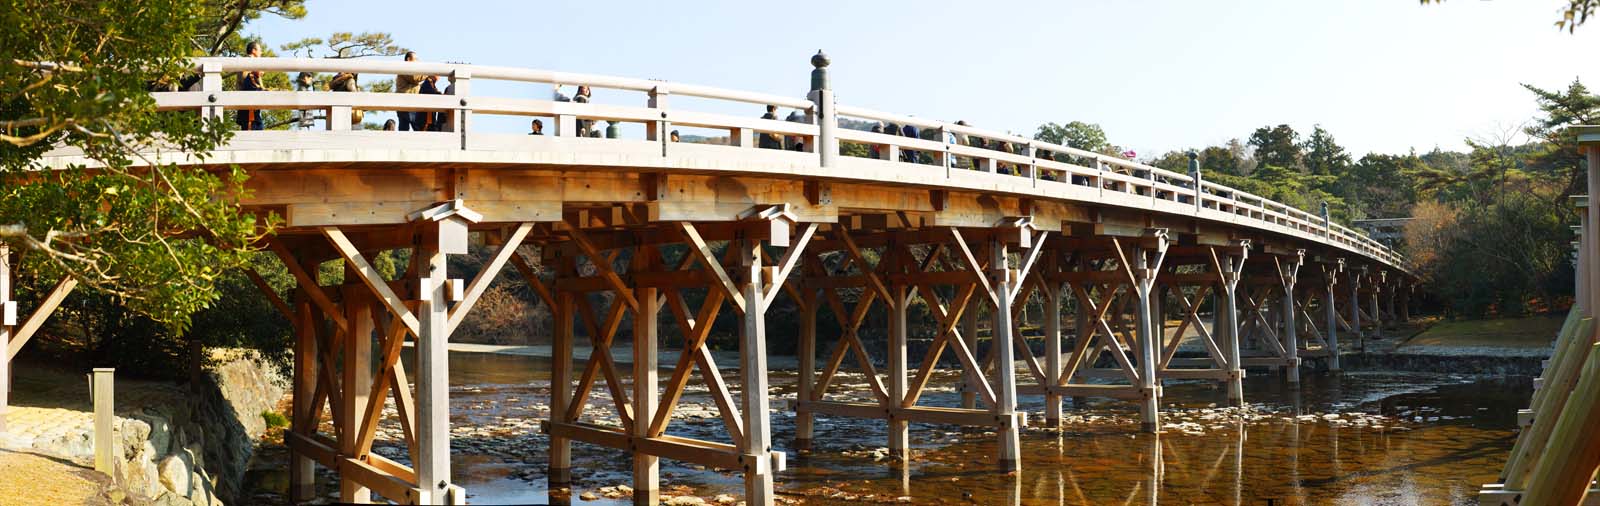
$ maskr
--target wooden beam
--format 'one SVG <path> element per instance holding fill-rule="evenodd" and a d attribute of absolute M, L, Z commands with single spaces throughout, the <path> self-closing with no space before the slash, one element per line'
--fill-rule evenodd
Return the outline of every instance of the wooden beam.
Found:
<path fill-rule="evenodd" d="M 8 345 L 8 352 L 7 361 L 12 360 L 21 351 L 28 341 L 42 326 L 48 318 L 78 284 L 77 280 L 69 276 L 63 278 L 40 303 L 34 311 L 13 334 Z"/>
<path fill-rule="evenodd" d="M 595 267 L 599 276 L 603 279 L 613 288 L 617 297 L 625 303 L 630 310 L 637 311 L 639 307 L 639 302 L 634 296 L 632 291 L 616 272 L 611 264 L 611 258 L 603 254 L 589 239 L 587 235 L 581 227 L 566 222 L 566 228 L 574 242 Z"/>
<path fill-rule="evenodd" d="M 782 258 L 777 264 L 777 269 L 772 281 L 772 286 L 767 287 L 763 307 L 770 307 L 780 288 L 788 285 L 784 281 L 788 278 L 800 258 L 805 254 L 805 250 L 815 234 L 818 227 L 818 223 L 808 223 L 796 242 L 789 247 Z M 801 302 L 797 296 L 796 303 Z"/>
<path fill-rule="evenodd" d="M 472 282 L 467 286 L 463 299 L 451 310 L 446 327 L 446 333 L 452 335 L 488 287 L 498 276 L 506 262 L 512 257 L 517 255 L 517 250 L 532 228 L 534 223 L 525 222 L 520 224 L 504 242 L 488 263 L 479 272 Z"/>
<path fill-rule="evenodd" d="M 340 254 L 351 266 L 360 279 L 366 284 L 389 311 L 403 322 L 408 330 L 415 335 L 422 335 L 420 321 L 404 304 L 380 275 L 340 230 L 334 227 L 323 227 L 322 231 Z M 432 282 L 442 282 L 436 279 Z"/>
<path fill-rule="evenodd" d="M 952 227 L 949 230 L 954 242 L 961 253 L 961 258 L 965 263 L 975 281 L 989 297 L 992 304 L 997 305 L 999 301 L 999 297 L 990 282 L 973 252 L 964 239 L 958 228 Z"/>
<path fill-rule="evenodd" d="M 336 304 L 333 303 L 315 277 L 306 272 L 300 263 L 279 239 L 268 240 L 269 249 L 273 251 L 285 265 L 287 270 L 327 318 L 331 320 L 341 330 L 346 330 L 348 326 Z"/>
<path fill-rule="evenodd" d="M 722 291 L 724 296 L 732 302 L 737 312 L 744 313 L 746 308 L 745 301 L 739 290 L 727 273 L 718 259 L 711 251 L 706 241 L 702 239 L 695 226 L 688 222 L 679 222 L 680 227 L 687 241 L 691 252 L 698 257 L 701 263 L 714 273 L 719 282 L 712 285 L 715 289 Z"/>

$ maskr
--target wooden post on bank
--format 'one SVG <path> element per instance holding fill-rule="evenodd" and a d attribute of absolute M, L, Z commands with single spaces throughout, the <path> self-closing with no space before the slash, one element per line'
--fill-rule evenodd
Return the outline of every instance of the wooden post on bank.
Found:
<path fill-rule="evenodd" d="M 114 402 L 113 390 L 114 368 L 94 368 L 92 374 L 92 400 L 94 415 L 94 469 L 109 476 L 114 476 L 114 453 L 115 446 L 113 442 Z"/>
<path fill-rule="evenodd" d="M 0 243 L 0 342 L 9 345 L 12 337 L 12 330 L 17 321 L 17 304 L 12 298 L 10 253 L 8 244 Z M 10 368 L 10 354 L 0 358 L 0 434 L 7 433 L 7 412 L 9 408 L 9 397 L 11 373 Z"/>

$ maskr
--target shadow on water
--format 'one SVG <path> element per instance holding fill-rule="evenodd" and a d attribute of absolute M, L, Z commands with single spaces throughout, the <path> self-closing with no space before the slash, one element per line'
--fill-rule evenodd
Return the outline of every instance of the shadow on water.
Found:
<path fill-rule="evenodd" d="M 867 503 L 1065 505 L 1129 504 L 1280 505 L 1314 504 L 1473 505 L 1479 485 L 1494 481 L 1513 442 L 1514 410 L 1526 404 L 1532 381 L 1526 378 L 1484 380 L 1463 376 L 1382 372 L 1350 372 L 1338 377 L 1310 374 L 1298 390 L 1265 373 L 1248 379 L 1245 391 L 1255 410 L 1242 417 L 1214 408 L 1225 401 L 1225 393 L 1210 383 L 1172 382 L 1167 387 L 1164 421 L 1192 426 L 1155 435 L 1140 434 L 1133 406 L 1109 401 L 1067 402 L 1068 425 L 1060 430 L 1031 427 L 1023 435 L 1023 469 L 1018 475 L 994 472 L 994 434 L 951 426 L 912 424 L 914 459 L 904 467 L 875 459 L 872 451 L 886 444 L 883 421 L 818 417 L 814 451 L 801 455 L 787 447 L 795 434 L 792 413 L 774 411 L 774 449 L 789 453 L 789 469 L 778 476 L 780 495 L 809 504 L 852 504 Z M 536 504 L 548 502 L 544 474 L 548 439 L 537 433 L 537 422 L 547 416 L 549 359 L 485 354 L 452 354 L 452 445 L 456 479 L 471 492 L 473 504 Z M 580 499 L 579 494 L 630 483 L 629 461 L 623 452 L 575 443 L 573 504 L 628 504 L 627 497 Z M 664 460 L 662 483 L 667 494 L 742 495 L 740 476 Z M 674 419 L 670 434 L 721 441 L 727 440 L 704 388 L 691 390 L 684 398 L 686 416 Z M 923 405 L 958 406 L 957 376 L 940 375 L 924 395 Z M 795 374 L 775 371 L 772 376 L 774 407 L 793 396 Z M 612 401 L 598 385 L 586 411 L 603 421 Z M 863 377 L 844 375 L 837 382 L 865 392 Z M 1041 413 L 1042 399 L 1023 397 L 1022 410 Z"/>

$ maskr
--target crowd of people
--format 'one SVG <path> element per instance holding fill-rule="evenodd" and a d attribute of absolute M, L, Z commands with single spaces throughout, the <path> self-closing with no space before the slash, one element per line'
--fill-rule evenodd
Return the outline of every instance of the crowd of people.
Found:
<path fill-rule="evenodd" d="M 454 131 L 455 114 L 447 111 L 396 111 L 396 119 L 385 121 L 383 130 L 416 131 Z M 1016 155 L 1028 155 L 1027 146 L 1003 140 L 991 139 L 945 131 L 943 139 L 925 139 Z M 452 95 L 456 89 L 452 79 L 443 90 L 438 87 L 439 76 L 423 74 L 402 74 L 395 77 L 394 93 Z M 757 148 L 806 152 L 806 137 L 761 131 L 757 136 Z M 922 139 L 924 133 L 913 124 L 897 125 L 891 121 L 870 125 L 871 133 Z M 360 90 L 357 74 L 346 72 L 335 75 L 328 85 L 329 91 L 351 92 Z M 241 130 L 262 130 L 264 125 L 259 110 L 236 110 L 236 122 Z M 560 84 L 554 86 L 553 99 L 560 102 L 589 103 L 592 97 L 590 86 L 580 85 L 572 96 L 565 95 Z M 264 90 L 260 71 L 244 71 L 239 74 L 238 89 L 242 91 Z M 933 154 L 915 149 L 901 148 L 898 157 L 900 162 L 934 164 Z M 575 119 L 576 135 L 582 137 L 602 137 L 594 119 Z M 998 173 L 1012 175 L 1026 175 L 1023 167 L 1011 162 L 994 160 L 994 170 Z M 964 169 L 979 169 L 980 159 L 973 157 L 955 157 L 951 166 Z M 799 110 L 792 110 L 782 121 L 808 123 L 808 115 Z M 777 105 L 767 105 L 761 119 L 779 121 Z M 528 135 L 545 135 L 543 120 L 533 119 Z M 885 160 L 884 145 L 869 144 L 871 158 Z M 245 57 L 261 56 L 261 46 L 257 41 L 247 44 Z M 302 73 L 297 80 L 298 89 L 309 89 L 312 81 L 310 73 Z M 617 138 L 617 126 L 615 120 L 604 130 L 605 138 Z M 680 142 L 679 132 L 673 129 L 670 134 L 670 142 Z M 416 61 L 415 52 L 406 51 L 404 61 Z M 354 111 L 352 124 L 360 124 L 360 111 Z M 1055 180 L 1051 173 L 1041 173 L 1040 179 Z M 956 121 L 955 126 L 969 127 L 966 121 Z M 1049 153 L 1049 158 L 1058 159 L 1061 155 Z"/>

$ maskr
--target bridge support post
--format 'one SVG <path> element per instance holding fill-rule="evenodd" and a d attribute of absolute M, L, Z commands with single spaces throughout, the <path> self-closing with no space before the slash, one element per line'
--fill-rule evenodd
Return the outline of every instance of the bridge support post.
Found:
<path fill-rule="evenodd" d="M 1160 389 L 1156 378 L 1157 370 L 1158 326 L 1155 322 L 1153 312 L 1159 305 L 1152 297 L 1156 279 L 1167 249 L 1166 230 L 1153 228 L 1132 250 L 1134 258 L 1133 270 L 1137 300 L 1137 343 L 1139 347 L 1139 381 L 1141 395 L 1142 431 L 1154 434 L 1160 427 Z"/>
<path fill-rule="evenodd" d="M 419 502 L 423 504 L 453 504 L 451 478 L 449 412 L 448 311 L 447 286 L 447 253 L 466 253 L 465 236 L 461 237 L 458 251 L 438 246 L 443 234 L 435 228 L 430 227 L 417 251 L 422 261 L 420 265 L 423 291 L 419 296 L 417 311 L 419 333 L 416 344 L 418 371 L 416 399 L 417 405 L 416 434 L 418 441 L 416 469 Z"/>
<path fill-rule="evenodd" d="M 1352 268 L 1347 271 L 1347 278 L 1349 282 L 1350 300 L 1350 313 L 1349 328 L 1358 341 L 1358 350 L 1365 352 L 1365 335 L 1361 329 L 1361 307 L 1360 293 L 1361 277 L 1365 271 L 1365 267 L 1358 269 Z"/>
<path fill-rule="evenodd" d="M 1383 318 L 1380 311 L 1380 299 L 1385 285 L 1384 280 L 1387 272 L 1379 271 L 1374 274 L 1375 279 L 1371 280 L 1372 288 L 1369 300 L 1369 306 L 1370 310 L 1368 314 L 1371 318 L 1374 338 L 1379 339 L 1383 338 L 1382 330 Z"/>
<path fill-rule="evenodd" d="M 569 291 L 561 290 L 553 294 L 556 302 L 552 311 L 554 329 L 550 391 L 551 395 L 550 417 L 553 424 L 568 424 L 573 421 L 566 416 L 571 400 L 574 336 L 575 298 L 579 295 Z M 548 487 L 554 496 L 556 491 L 568 488 L 571 482 L 571 440 L 552 432 L 549 442 L 549 460 L 547 472 Z M 575 277 L 575 273 L 565 268 L 565 260 L 558 257 L 558 281 L 565 277 Z M 556 255 L 562 255 L 558 248 Z"/>
<path fill-rule="evenodd" d="M 741 271 L 745 311 L 741 317 L 741 363 L 740 372 L 743 384 L 742 407 L 744 422 L 743 460 L 746 504 L 770 506 L 775 503 L 773 475 L 775 471 L 771 451 L 765 322 L 764 314 L 766 306 L 764 301 L 762 252 L 759 238 L 739 240 L 729 246 L 739 248 L 738 255 Z"/>
<path fill-rule="evenodd" d="M 659 306 L 656 287 L 650 286 L 635 287 L 634 293 L 639 305 L 633 324 L 633 416 L 636 421 L 633 425 L 632 435 L 641 438 L 650 436 L 650 424 L 642 421 L 653 420 L 658 400 L 658 340 Z M 633 454 L 633 503 L 638 506 L 656 506 L 660 501 L 659 457 L 635 450 Z M 660 256 L 653 246 L 640 246 L 632 257 L 636 271 L 651 272 L 659 270 Z"/>
<path fill-rule="evenodd" d="M 1329 350 L 1328 367 L 1331 372 L 1339 372 L 1343 370 L 1340 364 L 1341 350 L 1338 339 L 1338 333 L 1339 321 L 1337 309 L 1337 287 L 1338 277 L 1343 268 L 1343 259 L 1338 259 L 1336 263 L 1322 263 L 1322 270 L 1326 292 L 1324 302 L 1324 311 L 1327 322 L 1327 341 Z"/>
<path fill-rule="evenodd" d="M 1227 360 L 1228 379 L 1227 394 L 1229 403 L 1237 408 L 1244 405 L 1242 381 L 1244 373 L 1240 351 L 1240 325 L 1237 298 L 1237 289 L 1242 273 L 1243 263 L 1248 258 L 1249 241 L 1237 241 L 1217 258 L 1220 276 L 1220 297 L 1222 304 L 1220 311 L 1223 315 L 1224 327 L 1220 333 L 1226 336 L 1225 341 Z"/>
<path fill-rule="evenodd" d="M 984 305 L 982 299 L 973 298 L 969 300 L 960 320 L 961 332 L 961 337 L 968 350 L 976 350 L 979 326 L 978 315 L 980 308 Z M 961 393 L 961 406 L 966 409 L 977 409 L 977 393 L 981 386 L 974 383 L 973 375 L 964 375 Z"/>
<path fill-rule="evenodd" d="M 1013 471 L 1020 470 L 1020 433 L 1016 412 L 1017 398 L 1013 336 L 1015 329 L 1012 323 L 1012 288 L 1017 282 L 1017 272 L 1011 268 L 1006 242 L 993 239 L 991 246 L 991 258 L 989 268 L 990 283 L 995 292 L 996 305 L 993 317 L 992 338 L 997 381 L 995 414 L 999 417 L 1001 425 L 998 430 L 1000 451 L 999 465 L 1002 470 Z"/>
<path fill-rule="evenodd" d="M 356 268 L 347 264 L 345 277 L 347 284 L 342 287 L 342 300 L 345 312 L 344 317 L 349 326 L 342 340 L 341 388 L 343 393 L 339 410 L 345 428 L 364 426 L 372 379 L 372 344 L 374 327 L 370 303 L 364 287 L 359 285 L 358 277 L 354 272 Z M 340 476 L 340 502 L 364 504 L 371 502 L 371 490 L 352 477 Z M 338 440 L 341 454 L 349 456 L 360 454 L 359 441 L 355 430 L 340 431 Z"/>
<path fill-rule="evenodd" d="M 1045 384 L 1052 387 L 1061 384 L 1061 344 L 1062 340 L 1061 319 L 1061 305 L 1062 285 L 1060 281 L 1047 279 L 1046 291 L 1042 294 L 1044 298 L 1044 329 L 1046 361 L 1045 366 Z M 1056 388 L 1049 388 L 1045 397 L 1045 423 L 1047 427 L 1061 428 L 1062 396 Z M 1052 264 L 1052 271 L 1059 266 L 1059 257 Z"/>
<path fill-rule="evenodd" d="M 887 301 L 888 317 L 888 363 L 890 371 L 888 394 L 890 406 L 902 406 L 907 397 L 907 319 L 908 293 L 906 285 L 898 279 L 890 282 L 889 291 L 891 299 Z M 891 411 L 888 422 L 889 456 L 899 465 L 905 465 L 909 459 L 909 422 Z M 890 262 L 890 272 L 899 273 L 904 271 L 901 263 L 905 261 L 904 255 L 891 237 L 885 261 Z"/>
<path fill-rule="evenodd" d="M 800 400 L 813 400 L 815 377 L 816 347 L 816 336 L 819 299 L 815 289 L 808 285 L 802 288 L 801 313 L 801 325 L 798 344 L 799 366 L 797 392 L 796 398 Z M 796 406 L 795 423 L 796 439 L 794 445 L 797 450 L 808 451 L 812 448 L 815 415 L 807 408 Z"/>
<path fill-rule="evenodd" d="M 319 363 L 316 357 L 316 334 L 320 320 L 315 316 L 313 307 L 303 290 L 297 291 L 295 312 L 293 316 L 295 338 L 292 375 L 292 405 L 293 416 L 290 430 L 300 434 L 310 434 L 305 428 L 314 426 L 317 407 L 312 403 L 317 380 Z M 315 496 L 315 479 L 314 460 L 298 451 L 291 450 L 289 500 L 296 503 L 312 500 Z"/>
<path fill-rule="evenodd" d="M 1297 384 L 1300 382 L 1298 324 L 1296 314 L 1295 287 L 1299 270 L 1303 263 L 1304 250 L 1298 250 L 1286 260 L 1280 258 L 1276 259 L 1280 280 L 1283 286 L 1282 315 L 1284 334 L 1285 362 L 1288 382 Z"/>

